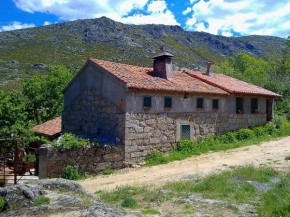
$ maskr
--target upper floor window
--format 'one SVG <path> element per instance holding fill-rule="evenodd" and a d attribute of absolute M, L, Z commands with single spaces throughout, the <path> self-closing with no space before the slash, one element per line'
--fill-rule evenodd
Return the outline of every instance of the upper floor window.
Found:
<path fill-rule="evenodd" d="M 243 98 L 240 97 L 236 97 L 236 113 L 239 114 L 243 114 Z"/>
<path fill-rule="evenodd" d="M 204 99 L 202 98 L 197 98 L 197 101 L 196 108 L 204 108 Z"/>
<path fill-rule="evenodd" d="M 164 108 L 172 108 L 172 97 L 166 96 L 164 98 Z"/>
<path fill-rule="evenodd" d="M 258 113 L 258 99 L 256 98 L 252 98 L 251 101 L 251 109 L 252 113 Z"/>
<path fill-rule="evenodd" d="M 151 108 L 152 106 L 152 97 L 150 96 L 143 96 L 143 108 Z"/>
<path fill-rule="evenodd" d="M 219 99 L 213 99 L 212 109 L 213 108 L 214 109 L 218 109 L 219 107 Z"/>

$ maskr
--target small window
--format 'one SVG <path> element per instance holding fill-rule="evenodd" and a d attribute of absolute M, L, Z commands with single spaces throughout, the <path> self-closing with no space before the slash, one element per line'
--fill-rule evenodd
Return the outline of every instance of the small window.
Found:
<path fill-rule="evenodd" d="M 218 109 L 219 107 L 219 99 L 213 99 L 213 103 L 212 108 L 214 109 Z"/>
<path fill-rule="evenodd" d="M 202 98 L 197 98 L 197 103 L 196 108 L 204 108 L 203 101 L 205 100 Z"/>
<path fill-rule="evenodd" d="M 180 139 L 186 139 L 190 140 L 190 125 L 188 124 L 182 124 L 181 127 L 180 135 Z"/>
<path fill-rule="evenodd" d="M 172 108 L 172 97 L 166 96 L 164 98 L 164 108 Z"/>
<path fill-rule="evenodd" d="M 143 108 L 151 108 L 152 106 L 152 97 L 150 96 L 143 96 Z"/>
<path fill-rule="evenodd" d="M 239 114 L 243 114 L 243 98 L 239 97 L 237 97 L 236 100 L 236 113 Z"/>
<path fill-rule="evenodd" d="M 251 101 L 251 107 L 252 113 L 257 113 L 258 111 L 258 99 L 256 98 L 252 98 Z"/>

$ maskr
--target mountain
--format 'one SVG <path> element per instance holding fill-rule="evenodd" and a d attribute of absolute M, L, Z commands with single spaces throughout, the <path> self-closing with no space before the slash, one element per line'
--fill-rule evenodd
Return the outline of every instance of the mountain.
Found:
<path fill-rule="evenodd" d="M 95 19 L 80 20 L 39 27 L 18 30 L 0 33 L 0 84 L 12 80 L 29 76 L 34 73 L 39 72 L 45 72 L 49 66 L 62 64 L 74 69 L 79 69 L 89 57 L 142 66 L 152 66 L 151 56 L 161 51 L 159 49 L 163 44 L 165 49 L 175 55 L 174 62 L 175 69 L 181 68 L 198 69 L 204 66 L 206 61 L 218 62 L 229 56 L 242 52 L 255 56 L 265 58 L 268 53 L 272 53 L 281 54 L 280 50 L 284 43 L 285 39 L 269 36 L 224 37 L 201 32 L 194 32 L 186 31 L 178 26 L 152 25 L 130 25 L 119 23 L 105 17 Z"/>

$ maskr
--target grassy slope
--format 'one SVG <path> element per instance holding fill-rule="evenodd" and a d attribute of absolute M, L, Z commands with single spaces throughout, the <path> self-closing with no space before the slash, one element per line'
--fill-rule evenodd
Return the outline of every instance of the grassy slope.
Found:
<path fill-rule="evenodd" d="M 267 36 L 255 36 L 232 38 L 211 35 L 206 33 L 192 32 L 187 32 L 176 26 L 152 25 L 142 25 L 138 26 L 119 23 L 106 18 L 100 18 L 89 20 L 80 20 L 46 26 L 0 33 L 0 83 L 9 80 L 13 80 L 31 75 L 36 72 L 41 72 L 45 71 L 45 67 L 58 64 L 63 64 L 72 68 L 78 69 L 83 65 L 87 58 L 91 57 L 108 60 L 143 66 L 151 66 L 152 62 L 151 58 L 154 54 L 159 52 L 159 46 L 164 45 L 166 49 L 175 55 L 174 64 L 180 68 L 184 67 L 194 69 L 198 69 L 200 65 L 204 66 L 204 62 L 209 60 L 215 62 L 222 61 L 225 57 L 234 55 L 237 53 L 244 52 L 255 56 L 264 57 L 268 53 L 274 52 L 278 53 L 285 40 L 280 38 Z M 33 66 L 37 63 L 44 64 L 44 69 Z"/>

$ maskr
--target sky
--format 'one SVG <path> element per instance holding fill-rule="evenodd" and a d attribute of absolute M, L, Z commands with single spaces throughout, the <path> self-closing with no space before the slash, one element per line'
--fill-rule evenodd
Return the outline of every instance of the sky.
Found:
<path fill-rule="evenodd" d="M 267 35 L 276 36 L 284 38 L 290 35 L 290 0 L 265 0 L 261 1 L 255 0 L 0 0 L 0 31 L 7 31 L 24 28 L 28 28 L 81 19 L 90 19 L 105 16 L 119 22 L 130 24 L 154 24 L 177 25 L 188 31 L 200 31 L 218 35 L 228 36 Z"/>

